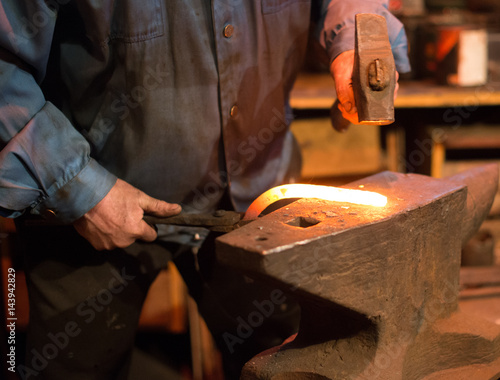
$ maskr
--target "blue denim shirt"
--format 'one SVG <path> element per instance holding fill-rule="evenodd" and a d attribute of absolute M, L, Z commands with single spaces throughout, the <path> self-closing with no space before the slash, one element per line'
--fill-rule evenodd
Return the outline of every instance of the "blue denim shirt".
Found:
<path fill-rule="evenodd" d="M 384 0 L 212 0 L 0 0 L 0 210 L 2 215 L 15 217 L 28 210 L 37 215 L 51 210 L 62 222 L 71 223 L 97 204 L 107 193 L 119 177 L 156 198 L 181 203 L 187 210 L 206 211 L 215 208 L 227 188 L 236 209 L 243 210 L 257 195 L 282 181 L 290 150 L 289 115 L 286 110 L 287 97 L 304 57 L 312 13 L 316 15 L 317 37 L 332 61 L 339 53 L 354 47 L 354 14 L 361 12 L 379 13 L 386 17 L 398 69 L 403 72 L 409 69 L 406 51 L 406 38 L 400 22 L 390 14 Z"/>

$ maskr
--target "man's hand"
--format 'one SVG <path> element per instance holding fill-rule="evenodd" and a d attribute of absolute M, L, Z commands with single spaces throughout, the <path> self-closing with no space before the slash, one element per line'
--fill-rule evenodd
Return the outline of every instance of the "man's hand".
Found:
<path fill-rule="evenodd" d="M 354 50 L 350 50 L 342 53 L 336 57 L 330 66 L 330 72 L 334 80 L 338 102 L 339 102 L 338 107 L 344 118 L 352 123 L 357 124 L 358 122 L 358 115 L 354 95 L 352 83 L 354 60 Z"/>
<path fill-rule="evenodd" d="M 178 204 L 172 204 L 153 198 L 122 180 L 118 179 L 116 183 L 105 197 L 93 208 L 80 218 L 74 222 L 74 228 L 98 250 L 120 248 L 127 247 L 139 239 L 148 242 L 154 241 L 158 235 L 155 230 L 143 220 L 143 215 L 148 214 L 160 217 L 164 217 L 178 214 L 182 210 Z"/>
<path fill-rule="evenodd" d="M 336 89 L 337 97 L 339 103 L 338 107 L 344 118 L 354 124 L 358 124 L 358 114 L 354 96 L 352 83 L 354 60 L 354 50 L 350 50 L 342 53 L 337 56 L 330 66 L 330 72 L 334 80 Z M 398 82 L 399 76 L 398 72 L 396 70 L 396 85 L 394 95 L 394 99 L 396 99 L 399 86 Z"/>

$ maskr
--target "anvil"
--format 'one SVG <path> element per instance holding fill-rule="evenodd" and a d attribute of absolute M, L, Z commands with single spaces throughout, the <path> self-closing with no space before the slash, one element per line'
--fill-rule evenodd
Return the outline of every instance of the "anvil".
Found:
<path fill-rule="evenodd" d="M 406 380 L 461 379 L 497 380 L 500 376 L 500 327 L 488 321 L 467 315 L 460 311 L 458 302 L 461 247 L 477 230 L 487 215 L 497 189 L 498 179 L 498 165 L 485 165 L 446 179 L 437 179 L 421 175 L 383 172 L 345 186 L 370 190 L 387 196 L 388 202 L 384 208 L 303 198 L 217 238 L 217 258 L 223 263 L 286 292 L 298 301 L 301 307 L 301 320 L 298 333 L 281 345 L 259 354 L 246 364 L 240 379 L 284 380 L 289 379 L 402 379 Z"/>

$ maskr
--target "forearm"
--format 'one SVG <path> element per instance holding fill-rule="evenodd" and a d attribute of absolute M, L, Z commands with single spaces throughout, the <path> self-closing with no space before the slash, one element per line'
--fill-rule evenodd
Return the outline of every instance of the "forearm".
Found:
<path fill-rule="evenodd" d="M 15 216 L 27 209 L 34 214 L 43 214 L 50 209 L 61 222 L 70 222 L 78 218 L 98 203 L 112 187 L 116 178 L 95 162 L 89 155 L 89 146 L 83 137 L 72 126 L 64 125 L 68 122 L 61 116 L 56 116 L 59 111 L 48 102 L 23 129 L 10 140 L 0 153 L 0 205 L 4 210 L 4 216 Z"/>
<path fill-rule="evenodd" d="M 54 212 L 60 221 L 68 223 L 78 218 L 97 204 L 109 191 L 117 179 L 90 158 L 90 148 L 86 140 L 71 124 L 61 111 L 45 100 L 39 84 L 43 79 L 48 58 L 56 16 L 42 2 L 12 2 L 2 1 L 0 12 L 0 44 L 0 210 L 2 215 L 14 217 L 28 210 L 36 214 L 43 214 L 49 209 Z M 25 31 L 19 20 L 30 20 L 30 12 L 45 12 L 48 22 L 30 39 L 26 38 Z"/>

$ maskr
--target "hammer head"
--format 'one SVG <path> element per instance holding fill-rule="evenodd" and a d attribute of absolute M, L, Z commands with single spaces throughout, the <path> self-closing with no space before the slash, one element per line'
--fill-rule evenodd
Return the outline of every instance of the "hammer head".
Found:
<path fill-rule="evenodd" d="M 396 83 L 394 58 L 389 40 L 385 17 L 373 14 L 356 14 L 355 59 L 353 77 L 353 88 L 360 124 L 368 124 L 385 125 L 394 122 L 394 92 Z"/>

